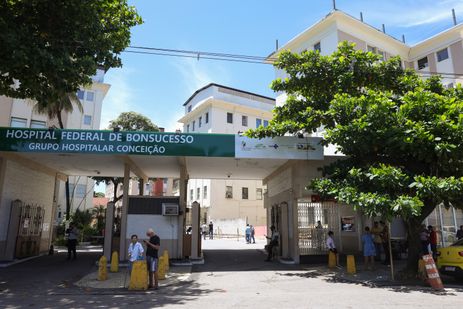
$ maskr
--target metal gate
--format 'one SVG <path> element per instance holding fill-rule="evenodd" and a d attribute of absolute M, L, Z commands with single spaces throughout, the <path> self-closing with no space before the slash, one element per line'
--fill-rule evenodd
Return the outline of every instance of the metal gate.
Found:
<path fill-rule="evenodd" d="M 16 243 L 15 258 L 22 258 L 39 254 L 40 248 L 40 243 L 43 225 L 45 211 L 43 207 L 36 205 L 27 205 L 23 204 L 20 210 L 19 225 Z"/>
<path fill-rule="evenodd" d="M 305 200 L 298 200 L 298 223 L 299 255 L 315 255 L 326 254 L 327 250 L 326 243 L 327 234 L 330 230 L 335 232 L 335 237 L 339 237 L 336 232 L 339 231 L 339 209 L 340 205 L 333 202 L 312 202 Z M 321 224 L 317 224 L 319 220 Z"/>

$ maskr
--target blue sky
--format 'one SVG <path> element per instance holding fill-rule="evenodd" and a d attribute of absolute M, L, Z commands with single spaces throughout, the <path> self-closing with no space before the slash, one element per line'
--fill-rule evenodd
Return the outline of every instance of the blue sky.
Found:
<path fill-rule="evenodd" d="M 133 28 L 131 45 L 263 56 L 269 55 L 275 49 L 275 39 L 279 40 L 280 46 L 325 16 L 332 8 L 332 0 L 246 0 L 208 0 L 182 1 L 128 0 L 136 8 L 144 20 L 144 24 Z M 108 121 L 115 118 L 123 111 L 136 111 L 148 116 L 154 123 L 170 132 L 180 127 L 176 122 L 183 114 L 182 105 L 195 90 L 209 83 L 214 82 L 265 95 L 275 97 L 269 86 L 274 76 L 273 68 L 269 65 L 226 62 L 122 53 L 123 67 L 120 69 L 110 69 L 104 80 L 112 86 L 103 104 L 101 129 L 107 127 Z M 408 43 L 418 42 L 452 26 L 451 8 L 455 8 L 458 21 L 463 21 L 463 0 L 369 0 L 337 0 L 337 8 L 357 17 L 363 11 L 364 21 L 378 28 L 384 23 L 388 33 L 400 39 L 404 33 Z"/>

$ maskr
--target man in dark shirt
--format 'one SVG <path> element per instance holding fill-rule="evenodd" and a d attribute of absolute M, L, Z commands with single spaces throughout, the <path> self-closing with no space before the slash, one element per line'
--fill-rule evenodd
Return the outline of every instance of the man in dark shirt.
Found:
<path fill-rule="evenodd" d="M 209 239 L 213 239 L 213 225 L 212 221 L 210 221 L 209 226 Z"/>
<path fill-rule="evenodd" d="M 458 240 L 463 239 L 463 225 L 461 225 L 459 230 L 457 231 L 456 236 Z"/>
<path fill-rule="evenodd" d="M 154 232 L 152 228 L 148 229 L 146 234 L 149 238 L 149 241 L 143 240 L 147 248 L 146 252 L 146 256 L 147 266 L 149 273 L 149 288 L 158 289 L 158 272 L 157 274 L 158 266 L 158 251 L 160 247 L 160 238 Z"/>

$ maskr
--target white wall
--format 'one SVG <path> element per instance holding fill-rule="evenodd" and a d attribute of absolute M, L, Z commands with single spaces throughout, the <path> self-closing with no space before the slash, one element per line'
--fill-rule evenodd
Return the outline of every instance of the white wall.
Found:
<path fill-rule="evenodd" d="M 55 178 L 54 177 L 25 167 L 13 161 L 7 161 L 3 187 L 0 202 L 0 242 L 6 239 L 9 222 L 10 210 L 11 202 L 18 199 L 27 204 L 36 204 L 45 208 L 45 212 L 44 223 L 48 223 L 50 228 L 53 226 L 52 221 L 52 210 L 54 191 Z M 44 240 L 49 238 L 48 232 L 42 232 L 42 247 Z"/>

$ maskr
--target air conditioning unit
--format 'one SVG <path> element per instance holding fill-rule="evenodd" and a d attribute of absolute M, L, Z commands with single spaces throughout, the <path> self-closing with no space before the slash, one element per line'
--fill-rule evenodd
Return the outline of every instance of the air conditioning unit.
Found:
<path fill-rule="evenodd" d="M 226 192 L 226 198 L 231 199 L 232 197 L 232 193 L 230 192 Z"/>
<path fill-rule="evenodd" d="M 167 216 L 178 216 L 179 214 L 179 205 L 177 204 L 167 203 L 163 203 L 162 206 L 162 215 Z"/>

